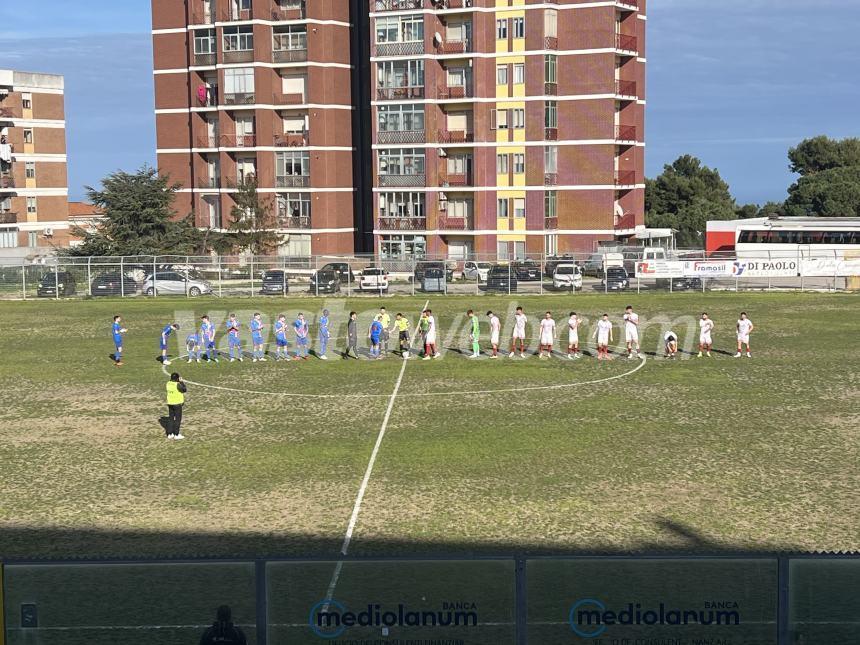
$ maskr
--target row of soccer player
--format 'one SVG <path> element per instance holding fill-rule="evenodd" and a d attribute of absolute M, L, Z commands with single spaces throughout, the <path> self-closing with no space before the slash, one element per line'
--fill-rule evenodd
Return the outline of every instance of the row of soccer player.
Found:
<path fill-rule="evenodd" d="M 411 357 L 410 321 L 399 312 L 393 320 L 383 306 L 373 320 L 367 332 L 371 357 L 380 359 L 387 355 L 392 334 L 397 334 L 400 355 L 406 359 Z M 310 325 L 300 312 L 294 322 L 288 323 L 284 315 L 279 315 L 273 327 L 276 348 L 273 360 L 308 360 L 310 345 Z M 185 338 L 189 361 L 219 362 L 215 326 L 205 314 L 201 319 L 200 329 L 192 331 Z M 432 309 L 421 312 L 417 330 L 423 349 L 424 361 L 441 356 L 437 346 L 437 325 Z M 629 305 L 622 316 L 628 358 L 640 357 L 639 316 Z M 515 314 L 508 357 L 525 356 L 528 319 L 522 308 L 518 307 Z M 539 323 L 539 357 L 551 358 L 559 328 L 548 310 Z M 613 324 L 608 314 L 602 314 L 591 337 L 596 340 L 598 360 L 609 359 L 609 344 L 614 342 Z M 229 361 L 243 361 L 241 326 L 234 313 L 225 321 Z M 266 327 L 260 313 L 254 313 L 249 325 L 252 345 L 252 361 L 266 361 L 264 333 Z M 576 312 L 571 312 L 566 323 L 568 339 L 567 358 L 574 359 L 581 358 L 579 334 L 581 321 Z M 737 358 L 745 349 L 747 357 L 751 357 L 750 336 L 755 326 L 743 311 L 737 322 Z M 707 313 L 703 313 L 699 322 L 700 331 L 698 356 L 711 356 L 712 335 L 715 325 Z M 326 361 L 328 348 L 331 337 L 329 311 L 324 309 L 318 323 L 318 347 L 316 355 Z M 490 358 L 498 358 L 501 344 L 501 321 L 495 313 L 487 311 L 490 332 Z M 348 347 L 343 358 L 358 358 L 358 333 L 357 312 L 350 312 L 347 328 Z M 481 356 L 480 321 L 474 311 L 470 309 L 467 313 L 472 353 L 470 359 Z M 123 336 L 127 331 L 122 325 L 122 316 L 115 316 L 113 324 L 114 356 L 116 366 L 122 366 Z M 178 323 L 168 323 L 161 331 L 159 347 L 163 364 L 169 365 L 168 339 L 181 328 Z M 678 336 L 671 330 L 664 334 L 666 356 L 673 357 L 677 354 Z M 289 357 L 287 333 L 290 328 L 295 335 L 296 349 L 294 357 Z"/>

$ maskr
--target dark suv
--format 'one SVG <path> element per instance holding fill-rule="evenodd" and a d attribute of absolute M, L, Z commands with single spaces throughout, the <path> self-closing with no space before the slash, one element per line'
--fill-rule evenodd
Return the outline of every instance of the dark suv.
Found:
<path fill-rule="evenodd" d="M 336 293 L 340 291 L 341 287 L 341 276 L 336 271 L 330 270 L 323 270 L 321 269 L 312 275 L 309 284 L 309 291 L 314 294 L 331 293 Z"/>
<path fill-rule="evenodd" d="M 263 272 L 262 277 L 262 284 L 260 293 L 264 295 L 286 295 L 289 291 L 289 284 L 288 277 L 285 271 L 281 270 L 268 270 Z"/>
<path fill-rule="evenodd" d="M 321 267 L 320 271 L 332 271 L 338 274 L 341 283 L 352 283 L 356 280 L 349 264 L 345 262 L 331 262 L 333 263 L 328 263 Z"/>
<path fill-rule="evenodd" d="M 629 284 L 629 276 L 624 268 L 615 266 L 616 267 L 608 267 L 602 280 L 601 281 L 601 289 L 608 290 L 615 290 L 620 291 L 628 288 Z"/>
<path fill-rule="evenodd" d="M 37 290 L 37 297 L 57 297 L 74 295 L 76 291 L 76 285 L 75 280 L 71 273 L 64 271 L 55 272 L 50 272 L 45 274 L 41 277 Z"/>
<path fill-rule="evenodd" d="M 488 271 L 487 278 L 484 289 L 489 291 L 516 292 L 518 285 L 518 278 L 515 270 L 510 265 L 495 265 Z"/>
<path fill-rule="evenodd" d="M 96 276 L 91 283 L 91 295 L 95 297 L 102 296 L 121 296 L 132 295 L 136 293 L 138 289 L 138 285 L 134 278 L 128 275 L 124 275 L 119 272 L 109 272 Z"/>

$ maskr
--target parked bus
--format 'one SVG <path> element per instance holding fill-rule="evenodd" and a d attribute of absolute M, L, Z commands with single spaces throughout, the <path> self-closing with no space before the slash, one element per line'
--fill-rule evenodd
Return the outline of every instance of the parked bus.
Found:
<path fill-rule="evenodd" d="M 735 244 L 735 252 L 739 260 L 769 258 L 803 259 L 808 258 L 832 258 L 843 260 L 847 252 L 849 257 L 860 257 L 860 218 L 799 218 L 777 217 L 764 220 L 755 220 L 745 225 L 742 220 L 736 229 Z"/>

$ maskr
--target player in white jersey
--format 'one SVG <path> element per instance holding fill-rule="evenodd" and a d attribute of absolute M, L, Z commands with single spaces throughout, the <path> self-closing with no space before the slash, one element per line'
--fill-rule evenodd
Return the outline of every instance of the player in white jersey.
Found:
<path fill-rule="evenodd" d="M 524 313 L 522 307 L 517 307 L 515 315 L 514 327 L 512 337 L 512 341 L 509 356 L 512 359 L 515 355 L 516 349 L 518 342 L 520 349 L 520 357 L 525 358 L 525 346 L 527 318 Z"/>
<path fill-rule="evenodd" d="M 634 313 L 632 306 L 627 306 L 623 318 L 625 325 L 625 338 L 627 349 L 628 359 L 633 359 L 633 347 L 635 346 L 637 357 L 641 357 L 638 328 L 639 324 L 639 318 L 638 314 Z"/>
<path fill-rule="evenodd" d="M 554 343 L 556 331 L 556 324 L 550 311 L 545 312 L 545 318 L 540 321 L 540 337 L 539 358 L 551 358 L 552 354 L 552 348 Z"/>
<path fill-rule="evenodd" d="M 672 359 L 676 357 L 678 346 L 678 339 L 677 335 L 674 331 L 670 330 L 664 334 L 665 352 L 665 357 Z"/>
<path fill-rule="evenodd" d="M 490 358 L 497 359 L 500 342 L 501 321 L 492 311 L 488 311 L 487 315 L 489 318 L 492 353 Z"/>
<path fill-rule="evenodd" d="M 423 360 L 428 360 L 431 358 L 437 358 L 441 357 L 441 353 L 437 350 L 437 332 L 436 321 L 430 309 L 426 309 L 427 328 L 425 339 L 426 352 Z"/>
<path fill-rule="evenodd" d="M 580 322 L 576 313 L 570 311 L 568 323 L 568 359 L 580 358 L 579 349 L 579 341 L 578 330 Z"/>
<path fill-rule="evenodd" d="M 699 322 L 700 329 L 699 350 L 698 357 L 701 358 L 704 352 L 709 357 L 711 357 L 712 337 L 712 332 L 715 326 L 714 321 L 710 319 L 707 313 L 703 313 Z"/>
<path fill-rule="evenodd" d="M 608 352 L 609 343 L 613 341 L 613 333 L 612 324 L 609 318 L 608 314 L 604 313 L 597 325 L 592 338 L 597 337 L 597 356 L 598 360 L 610 360 L 609 351 Z"/>
<path fill-rule="evenodd" d="M 750 342 L 750 334 L 754 331 L 755 327 L 745 312 L 741 312 L 739 320 L 737 322 L 737 352 L 734 358 L 738 358 L 742 356 L 742 351 L 744 344 L 746 347 L 746 356 L 751 359 Z"/>

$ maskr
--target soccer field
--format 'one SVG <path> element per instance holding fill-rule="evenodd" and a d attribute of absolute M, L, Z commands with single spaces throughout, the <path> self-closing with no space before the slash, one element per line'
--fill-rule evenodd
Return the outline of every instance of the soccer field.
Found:
<path fill-rule="evenodd" d="M 301 309 L 313 323 L 324 306 L 331 310 L 337 345 L 342 346 L 348 310 L 360 312 L 360 340 L 380 304 L 415 321 L 427 298 L 286 299 L 131 299 L 107 301 L 0 302 L 5 331 L 3 379 L 0 551 L 5 558 L 240 556 L 266 555 L 336 557 L 345 546 L 350 556 L 509 554 L 723 553 L 860 549 L 858 449 L 860 349 L 857 339 L 858 296 L 839 294 L 712 293 L 638 296 L 432 297 L 428 303 L 438 321 L 444 356 L 437 360 L 341 360 L 294 362 L 191 364 L 176 360 L 171 367 L 189 381 L 182 442 L 166 442 L 158 417 L 164 416 L 165 373 L 157 359 L 160 328 L 175 319 L 184 326 L 170 347 L 176 357 L 190 325 L 208 312 L 222 337 L 226 314 L 235 311 L 245 326 L 255 310 L 271 321 L 282 311 L 291 321 Z M 469 360 L 465 310 L 474 306 L 481 319 L 483 348 L 488 348 L 487 309 L 500 313 L 503 343 L 509 342 L 513 306 L 522 305 L 530 319 L 530 351 L 537 348 L 535 324 L 548 308 L 562 328 L 571 309 L 587 319 L 580 340 L 590 341 L 592 325 L 605 310 L 615 323 L 615 342 L 624 337 L 619 321 L 627 303 L 641 315 L 643 359 L 599 362 L 592 358 Z M 746 309 L 756 326 L 752 359 L 733 359 L 737 316 Z M 705 309 L 716 322 L 713 357 L 699 359 L 690 354 L 698 340 L 697 319 Z M 112 365 L 110 323 L 119 312 L 127 329 L 124 367 Z M 675 362 L 662 359 L 662 335 L 670 327 L 680 335 L 681 356 Z"/>

